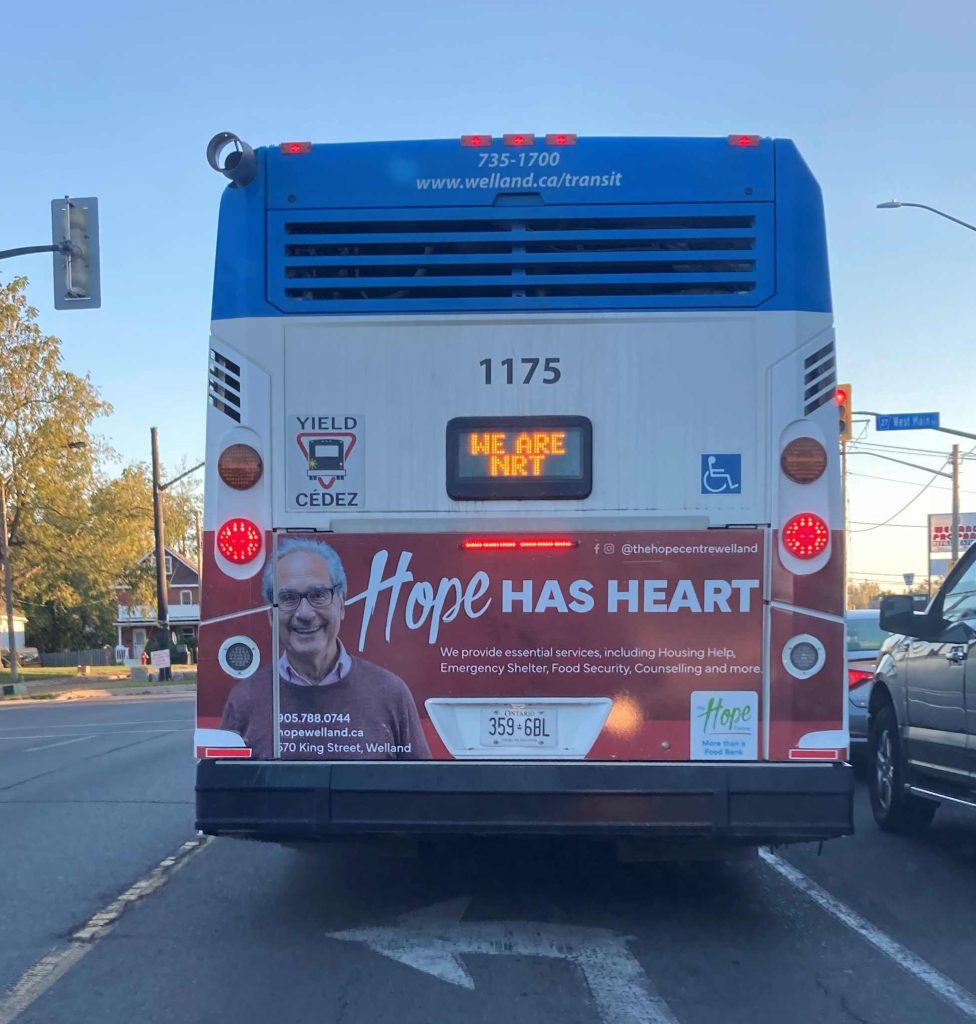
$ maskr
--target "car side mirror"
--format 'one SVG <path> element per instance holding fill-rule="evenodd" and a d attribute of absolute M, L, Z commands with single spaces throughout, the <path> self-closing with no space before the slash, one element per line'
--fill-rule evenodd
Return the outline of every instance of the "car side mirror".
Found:
<path fill-rule="evenodd" d="M 923 640 L 934 641 L 940 637 L 946 625 L 941 616 L 933 616 L 928 612 L 916 612 L 912 595 L 893 595 L 882 598 L 880 607 L 879 626 L 885 631 Z"/>

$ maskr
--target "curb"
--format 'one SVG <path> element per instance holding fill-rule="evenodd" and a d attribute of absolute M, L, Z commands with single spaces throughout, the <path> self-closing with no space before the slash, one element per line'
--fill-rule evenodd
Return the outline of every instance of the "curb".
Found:
<path fill-rule="evenodd" d="M 187 683 L 168 686 L 141 686 L 110 688 L 92 688 L 48 691 L 38 690 L 28 695 L 6 698 L 0 701 L 0 706 L 39 703 L 54 703 L 84 700 L 102 700 L 126 696 L 140 696 L 171 695 L 185 693 L 196 693 L 196 683 Z"/>

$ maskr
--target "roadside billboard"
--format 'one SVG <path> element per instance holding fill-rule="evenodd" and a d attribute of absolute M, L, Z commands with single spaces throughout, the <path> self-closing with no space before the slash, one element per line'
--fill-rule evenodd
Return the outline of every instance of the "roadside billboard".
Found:
<path fill-rule="evenodd" d="M 928 514 L 929 544 L 930 552 L 951 552 L 952 514 Z M 960 515 L 959 544 L 960 554 L 976 541 L 976 513 L 963 513 Z"/>

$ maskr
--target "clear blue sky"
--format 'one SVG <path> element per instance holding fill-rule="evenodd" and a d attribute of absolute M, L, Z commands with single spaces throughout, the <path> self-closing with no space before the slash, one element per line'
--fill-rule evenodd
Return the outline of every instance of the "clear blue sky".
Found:
<path fill-rule="evenodd" d="M 976 134 L 973 130 L 975 4 L 971 0 L 801 3 L 701 0 L 697 3 L 443 0 L 269 3 L 265 0 L 176 0 L 155 6 L 100 0 L 83 5 L 55 2 L 16 5 L 6 16 L 0 51 L 5 157 L 0 163 L 0 248 L 49 241 L 49 200 L 61 194 L 98 195 L 101 206 L 103 309 L 58 314 L 52 307 L 49 256 L 4 261 L 0 276 L 27 273 L 44 329 L 63 338 L 66 366 L 90 374 L 116 411 L 100 428 L 127 461 L 148 457 L 149 427 L 158 424 L 167 465 L 203 458 L 205 358 L 216 214 L 222 182 L 204 163 L 206 140 L 226 128 L 259 145 L 298 137 L 319 141 L 452 136 L 474 131 L 563 131 L 607 135 L 723 135 L 733 131 L 794 138 L 823 186 L 826 203 L 842 379 L 853 382 L 857 409 L 943 412 L 943 423 L 976 433 L 971 357 L 976 350 L 976 234 L 920 210 L 876 211 L 875 203 L 894 196 L 935 206 L 976 223 Z M 924 514 L 949 509 L 949 492 L 932 487 L 889 526 L 852 534 L 851 569 L 854 574 L 925 572 Z M 867 455 L 851 456 L 851 529 L 885 521 L 931 477 Z M 942 451 L 952 442 L 946 435 L 920 432 L 868 437 Z M 963 510 L 976 511 L 976 468 L 963 474 Z M 907 455 L 906 459 L 939 468 L 940 460 Z"/>

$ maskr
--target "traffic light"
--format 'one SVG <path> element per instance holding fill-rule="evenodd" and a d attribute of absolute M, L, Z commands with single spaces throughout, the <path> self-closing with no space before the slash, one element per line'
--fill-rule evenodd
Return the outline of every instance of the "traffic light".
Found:
<path fill-rule="evenodd" d="M 98 201 L 95 197 L 81 198 L 52 199 L 52 242 L 57 247 L 54 253 L 54 297 L 56 309 L 100 308 L 100 281 L 98 219 Z"/>
<path fill-rule="evenodd" d="M 838 407 L 839 421 L 839 434 L 842 442 L 850 441 L 852 437 L 852 390 L 850 384 L 842 384 L 837 386 L 835 394 L 835 401 Z"/>

